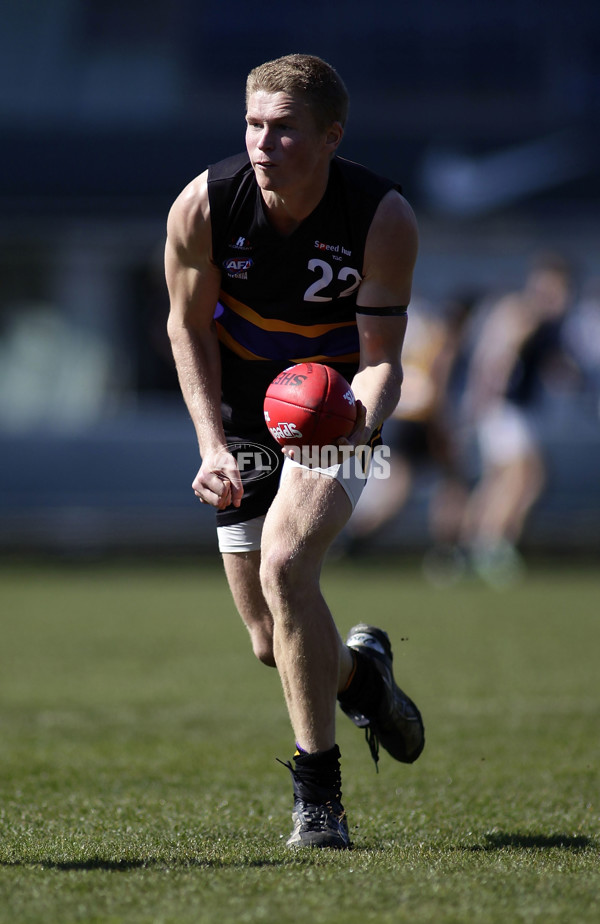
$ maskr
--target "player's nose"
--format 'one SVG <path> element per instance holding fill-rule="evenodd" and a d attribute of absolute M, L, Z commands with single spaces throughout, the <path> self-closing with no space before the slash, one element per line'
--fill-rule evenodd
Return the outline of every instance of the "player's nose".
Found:
<path fill-rule="evenodd" d="M 262 130 L 257 141 L 257 147 L 262 151 L 272 150 L 274 146 L 274 140 L 273 133 L 269 126 L 265 126 Z"/>

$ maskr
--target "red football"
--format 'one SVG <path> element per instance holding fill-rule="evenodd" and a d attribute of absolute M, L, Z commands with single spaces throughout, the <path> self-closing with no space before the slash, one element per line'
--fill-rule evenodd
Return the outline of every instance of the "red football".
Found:
<path fill-rule="evenodd" d="M 338 438 L 348 436 L 355 424 L 357 411 L 353 392 L 345 378 L 333 368 L 323 364 L 309 362 L 293 365 L 277 375 L 268 388 L 264 400 L 264 412 L 267 425 L 274 439 L 281 445 L 312 446 L 323 446 L 333 444 Z"/>

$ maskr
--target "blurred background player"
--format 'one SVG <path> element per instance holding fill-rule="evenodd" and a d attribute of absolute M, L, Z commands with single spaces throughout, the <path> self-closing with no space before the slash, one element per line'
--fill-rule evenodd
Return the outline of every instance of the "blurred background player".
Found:
<path fill-rule="evenodd" d="M 533 262 L 522 290 L 503 296 L 486 312 L 479 329 L 469 365 L 464 402 L 466 419 L 474 429 L 479 453 L 480 474 L 466 506 L 462 530 L 462 542 L 477 573 L 491 583 L 500 586 L 518 577 L 524 565 L 517 549 L 527 517 L 544 489 L 546 469 L 536 427 L 540 395 L 544 384 L 573 376 L 575 366 L 565 347 L 563 326 L 573 300 L 573 275 L 568 262 L 559 254 L 539 255 Z"/>
<path fill-rule="evenodd" d="M 399 516 L 420 476 L 435 476 L 428 504 L 428 529 L 433 545 L 424 558 L 424 569 L 428 578 L 437 583 L 449 582 L 461 574 L 464 566 L 462 554 L 458 545 L 468 488 L 465 476 L 458 427 L 457 401 L 465 368 L 465 334 L 477 299 L 474 292 L 456 292 L 439 308 L 427 302 L 417 302 L 412 311 L 403 348 L 404 379 L 401 398 L 394 413 L 386 422 L 383 435 L 385 445 L 389 447 L 389 478 L 372 479 L 362 496 L 347 527 L 345 550 L 350 555 L 366 550 L 371 539 Z"/>

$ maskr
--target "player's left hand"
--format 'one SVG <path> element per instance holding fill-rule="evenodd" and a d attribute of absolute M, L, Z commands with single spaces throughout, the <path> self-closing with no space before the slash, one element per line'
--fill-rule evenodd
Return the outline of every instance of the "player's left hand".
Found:
<path fill-rule="evenodd" d="M 358 447 L 369 443 L 371 432 L 365 427 L 366 417 L 366 408 L 360 400 L 356 399 L 355 403 L 357 412 L 356 421 L 353 429 L 347 437 L 340 438 L 334 442 L 339 447 L 350 447 L 350 451 L 354 452 Z M 348 450 L 344 450 L 344 455 L 348 455 Z"/>
<path fill-rule="evenodd" d="M 356 402 L 357 415 L 354 427 L 350 434 L 346 437 L 335 440 L 333 445 L 340 447 L 339 462 L 343 462 L 350 455 L 354 454 L 358 447 L 369 443 L 371 435 L 370 431 L 365 428 L 366 412 L 366 408 L 358 398 Z M 300 461 L 301 457 L 301 448 L 293 445 L 284 445 L 281 450 L 283 455 L 293 460 Z"/>

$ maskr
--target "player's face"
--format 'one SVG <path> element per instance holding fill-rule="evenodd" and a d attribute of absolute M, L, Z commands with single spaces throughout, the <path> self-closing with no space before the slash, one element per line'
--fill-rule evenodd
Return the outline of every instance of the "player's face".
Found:
<path fill-rule="evenodd" d="M 308 184 L 315 178 L 321 179 L 322 170 L 327 169 L 332 152 L 330 133 L 319 131 L 306 104 L 294 96 L 282 92 L 272 93 L 260 90 L 252 94 L 248 101 L 246 117 L 246 146 L 259 186 L 265 191 L 283 193 Z"/>
<path fill-rule="evenodd" d="M 540 269 L 531 273 L 528 282 L 528 288 L 536 303 L 540 306 L 541 312 L 546 318 L 556 318 L 561 316 L 568 307 L 569 299 L 569 287 L 567 279 L 560 273 L 549 269 Z"/>

